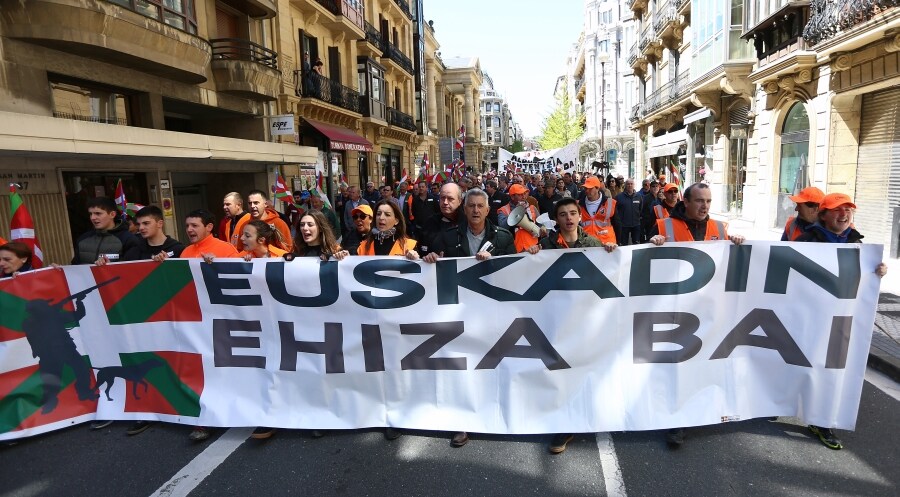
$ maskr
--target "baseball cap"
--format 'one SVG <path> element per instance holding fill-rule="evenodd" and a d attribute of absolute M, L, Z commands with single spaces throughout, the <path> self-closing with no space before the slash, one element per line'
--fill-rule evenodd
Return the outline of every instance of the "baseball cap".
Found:
<path fill-rule="evenodd" d="M 803 189 L 795 195 L 789 197 L 793 202 L 798 203 L 812 202 L 814 203 L 821 204 L 825 195 L 820 189 L 811 186 Z"/>
<path fill-rule="evenodd" d="M 373 212 L 371 206 L 367 205 L 360 205 L 355 208 L 351 210 L 351 216 L 359 212 L 365 214 L 370 217 L 374 217 Z"/>
<path fill-rule="evenodd" d="M 825 195 L 823 199 L 820 203 L 820 209 L 833 209 L 843 205 L 848 205 L 852 208 L 857 208 L 857 206 L 853 203 L 851 198 L 847 195 L 842 193 L 830 193 L 832 194 Z"/>
<path fill-rule="evenodd" d="M 667 183 L 664 189 L 664 192 L 667 192 L 673 190 L 678 191 L 678 186 L 674 183 Z"/>
<path fill-rule="evenodd" d="M 509 194 L 519 194 L 519 195 L 528 193 L 528 189 L 522 185 L 517 183 L 512 185 L 511 185 L 509 189 Z"/>
<path fill-rule="evenodd" d="M 584 184 L 584 188 L 603 188 L 604 185 L 602 183 L 597 177 L 592 176 L 585 179 Z"/>

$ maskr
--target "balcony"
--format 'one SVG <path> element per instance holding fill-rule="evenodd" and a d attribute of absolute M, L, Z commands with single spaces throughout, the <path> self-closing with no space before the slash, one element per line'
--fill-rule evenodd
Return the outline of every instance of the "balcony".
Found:
<path fill-rule="evenodd" d="M 638 104 L 633 106 L 629 117 L 629 121 L 634 124 L 641 120 L 642 114 L 642 104 Z"/>
<path fill-rule="evenodd" d="M 689 71 L 684 71 L 673 80 L 668 82 L 649 95 L 643 105 L 641 118 L 654 114 L 658 111 L 675 104 L 680 100 L 689 97 L 692 90 L 691 81 Z"/>
<path fill-rule="evenodd" d="M 360 94 L 355 90 L 312 71 L 305 74 L 295 71 L 296 94 L 301 97 L 315 99 L 355 113 L 360 113 Z"/>
<path fill-rule="evenodd" d="M 586 91 L 585 85 L 585 81 L 584 77 L 579 79 L 575 79 L 574 84 L 576 97 L 583 105 Z"/>
<path fill-rule="evenodd" d="M 677 14 L 686 16 L 690 14 L 691 8 L 691 0 L 672 0 L 674 5 L 675 10 Z"/>
<path fill-rule="evenodd" d="M 358 40 L 357 47 L 359 51 L 359 55 L 367 57 L 382 57 L 381 44 L 382 35 L 380 31 L 373 25 L 366 21 L 364 24 L 365 37 Z"/>
<path fill-rule="evenodd" d="M 884 16 L 888 10 L 897 10 L 898 0 L 812 0 L 810 4 L 810 19 L 803 32 L 803 37 L 809 45 L 813 46 L 837 37 L 839 33 L 844 32 L 878 17 Z"/>
<path fill-rule="evenodd" d="M 683 33 L 680 26 L 677 10 L 674 0 L 671 0 L 662 4 L 657 11 L 654 17 L 654 26 L 655 38 L 662 40 L 663 45 L 669 46 L 671 48 L 676 48 L 681 44 Z"/>
<path fill-rule="evenodd" d="M 409 3 L 405 0 L 394 0 L 395 3 L 400 9 L 408 19 L 412 20 L 413 18 L 409 5 Z"/>
<path fill-rule="evenodd" d="M 344 34 L 352 39 L 360 39 L 365 36 L 363 0 L 291 0 L 291 2 L 305 14 L 309 16 L 319 16 L 318 23 L 333 31 Z"/>
<path fill-rule="evenodd" d="M 627 0 L 627 8 L 631 10 L 634 14 L 634 19 L 640 19 L 643 13 L 647 10 L 648 4 L 648 0 Z"/>
<path fill-rule="evenodd" d="M 274 17 L 277 13 L 277 0 L 222 0 L 222 2 L 246 14 L 250 17 L 256 19 L 266 19 Z"/>
<path fill-rule="evenodd" d="M 416 129 L 414 120 L 411 116 L 391 107 L 387 107 L 387 120 L 389 125 L 404 129 L 415 133 Z"/>
<path fill-rule="evenodd" d="M 277 62 L 277 53 L 248 40 L 236 39 L 214 39 L 209 41 L 212 47 L 212 67 L 217 90 L 235 94 L 244 98 L 256 100 L 274 100 L 278 92 L 281 76 Z"/>
<path fill-rule="evenodd" d="M 122 0 L 127 6 L 100 0 L 34 0 L 26 2 L 3 2 L 0 30 L 4 36 L 124 67 L 185 83 L 194 84 L 206 82 L 211 56 L 211 48 L 208 42 L 190 33 L 192 19 L 167 17 L 166 23 L 152 16 L 153 12 L 159 12 L 159 2 L 141 2 L 146 10 L 140 12 L 132 9 L 133 4 L 127 0 Z"/>
<path fill-rule="evenodd" d="M 414 72 L 412 61 L 405 55 L 394 45 L 385 39 L 381 39 L 381 49 L 383 54 L 382 58 L 389 60 L 411 76 L 415 73 Z"/>

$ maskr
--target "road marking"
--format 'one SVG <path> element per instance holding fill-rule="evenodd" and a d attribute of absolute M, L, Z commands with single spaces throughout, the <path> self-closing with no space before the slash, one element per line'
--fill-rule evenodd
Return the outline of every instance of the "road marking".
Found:
<path fill-rule="evenodd" d="M 867 367 L 865 374 L 865 380 L 868 381 L 877 388 L 896 400 L 900 401 L 900 384 L 884 374 L 869 367 Z"/>
<path fill-rule="evenodd" d="M 249 427 L 232 428 L 227 431 L 159 488 L 151 497 L 185 497 L 194 489 L 215 469 L 249 438 L 255 428 Z"/>
<path fill-rule="evenodd" d="M 607 497 L 627 497 L 624 481 L 621 468 L 619 464 L 612 438 L 610 433 L 602 432 L 596 434 L 596 441 L 599 453 L 606 493 Z"/>

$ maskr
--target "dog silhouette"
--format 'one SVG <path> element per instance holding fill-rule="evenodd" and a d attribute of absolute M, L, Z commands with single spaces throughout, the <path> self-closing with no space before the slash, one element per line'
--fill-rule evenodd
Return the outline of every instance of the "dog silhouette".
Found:
<path fill-rule="evenodd" d="M 122 378 L 123 380 L 132 382 L 132 390 L 133 396 L 136 400 L 140 399 L 137 388 L 139 384 L 143 386 L 146 394 L 149 384 L 143 379 L 151 370 L 164 365 L 163 361 L 156 359 L 149 359 L 140 363 L 127 366 L 111 366 L 99 368 L 93 367 L 91 369 L 97 370 L 96 381 L 94 388 L 96 398 L 100 397 L 99 391 L 102 385 L 106 384 L 105 392 L 108 402 L 113 400 L 110 396 L 110 389 L 112 388 L 116 378 Z"/>

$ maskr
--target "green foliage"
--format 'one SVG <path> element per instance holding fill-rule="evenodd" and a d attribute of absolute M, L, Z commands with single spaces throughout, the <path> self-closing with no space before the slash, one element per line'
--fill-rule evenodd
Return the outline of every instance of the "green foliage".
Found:
<path fill-rule="evenodd" d="M 508 149 L 508 151 L 514 154 L 520 152 L 524 151 L 524 145 L 522 140 L 515 140 Z"/>
<path fill-rule="evenodd" d="M 549 150 L 565 146 L 581 137 L 584 131 L 584 116 L 582 111 L 573 111 L 571 102 L 567 91 L 560 91 L 556 97 L 556 107 L 544 121 L 538 141 L 543 150 Z"/>

